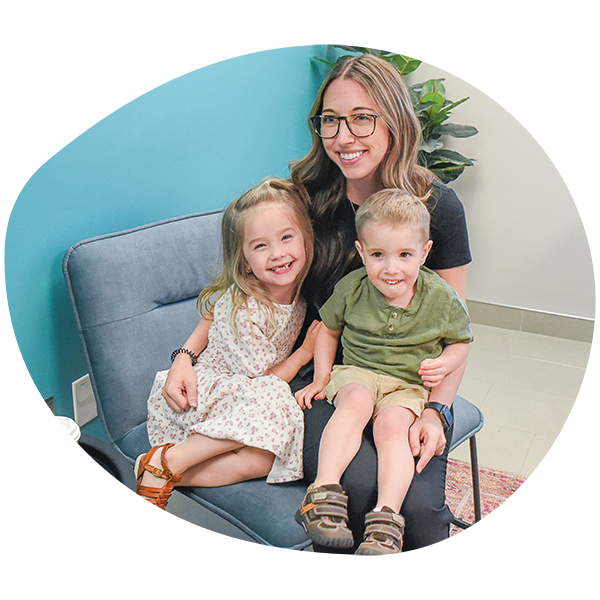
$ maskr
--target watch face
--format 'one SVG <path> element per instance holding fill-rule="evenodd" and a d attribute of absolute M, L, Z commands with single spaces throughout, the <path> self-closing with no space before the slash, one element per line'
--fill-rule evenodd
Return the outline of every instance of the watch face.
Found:
<path fill-rule="evenodd" d="M 444 405 L 440 412 L 441 417 L 444 422 L 446 428 L 448 428 L 452 425 L 453 421 L 453 417 L 451 412 L 449 408 L 448 407 Z"/>

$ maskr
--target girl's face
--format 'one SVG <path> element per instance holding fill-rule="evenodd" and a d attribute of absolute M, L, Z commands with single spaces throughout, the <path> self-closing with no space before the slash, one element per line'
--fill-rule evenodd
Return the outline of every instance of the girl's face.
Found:
<path fill-rule="evenodd" d="M 359 138 L 352 135 L 344 121 L 340 122 L 340 130 L 335 138 L 321 140 L 328 156 L 340 169 L 347 180 L 348 194 L 354 189 L 359 192 L 356 198 L 349 198 L 359 204 L 364 198 L 359 197 L 365 194 L 369 195 L 383 187 L 380 176 L 379 167 L 388 150 L 389 142 L 389 132 L 382 117 L 377 117 L 375 132 L 369 137 Z M 346 116 L 363 113 L 376 114 L 380 112 L 374 102 L 360 84 L 350 79 L 337 79 L 331 83 L 324 94 L 322 114 L 329 114 L 337 116 Z"/>
<path fill-rule="evenodd" d="M 271 202 L 266 202 L 252 210 L 245 223 L 244 233 L 243 254 L 248 267 L 261 282 L 265 284 L 273 301 L 280 304 L 290 304 L 293 300 L 296 290 L 296 281 L 306 263 L 304 237 L 291 212 L 285 205 Z"/>

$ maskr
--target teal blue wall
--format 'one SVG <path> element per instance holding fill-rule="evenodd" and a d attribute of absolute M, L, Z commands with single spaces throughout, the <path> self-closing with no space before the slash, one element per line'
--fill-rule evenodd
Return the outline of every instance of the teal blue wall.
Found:
<path fill-rule="evenodd" d="M 58 414 L 73 416 L 71 383 L 88 372 L 62 274 L 62 258 L 71 245 L 88 237 L 122 230 L 171 217 L 222 207 L 267 175 L 288 176 L 288 162 L 305 154 L 310 143 L 306 117 L 327 68 L 311 56 L 331 57 L 327 46 L 308 46 L 261 52 L 224 61 L 187 74 L 150 91 L 99 122 L 51 158 L 31 177 L 16 201 L 7 228 L 5 252 L 6 287 L 11 318 L 22 356 L 43 399 L 54 395 Z M 99 419 L 95 419 L 83 428 L 87 434 L 104 437 Z"/>

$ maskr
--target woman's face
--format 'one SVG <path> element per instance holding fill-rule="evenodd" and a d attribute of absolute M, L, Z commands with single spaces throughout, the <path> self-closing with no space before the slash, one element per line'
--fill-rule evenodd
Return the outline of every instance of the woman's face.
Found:
<path fill-rule="evenodd" d="M 379 170 L 380 165 L 387 152 L 389 144 L 389 131 L 383 120 L 380 116 L 377 120 L 375 132 L 369 137 L 359 138 L 352 135 L 345 121 L 341 121 L 339 133 L 335 138 L 322 140 L 325 151 L 331 160 L 340 168 L 348 183 L 348 189 L 365 189 L 369 194 L 382 188 Z M 363 113 L 376 114 L 380 112 L 378 107 L 359 83 L 350 79 L 337 79 L 331 83 L 324 94 L 322 114 L 328 114 L 338 116 L 346 116 Z"/>

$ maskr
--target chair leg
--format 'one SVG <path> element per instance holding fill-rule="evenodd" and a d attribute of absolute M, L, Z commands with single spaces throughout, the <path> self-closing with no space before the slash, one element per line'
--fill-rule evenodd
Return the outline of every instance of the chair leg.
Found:
<path fill-rule="evenodd" d="M 476 438 L 474 434 L 469 440 L 470 446 L 471 466 L 472 472 L 473 492 L 475 523 L 481 520 L 481 509 L 480 488 L 480 484 L 477 449 Z"/>

